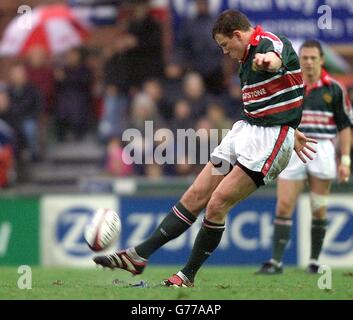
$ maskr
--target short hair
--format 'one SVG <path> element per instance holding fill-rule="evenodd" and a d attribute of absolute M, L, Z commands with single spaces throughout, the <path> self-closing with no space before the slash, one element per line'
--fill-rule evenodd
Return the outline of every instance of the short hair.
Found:
<path fill-rule="evenodd" d="M 251 24 L 249 20 L 246 15 L 236 10 L 230 9 L 222 12 L 217 19 L 213 27 L 212 35 L 214 39 L 216 34 L 220 34 L 224 35 L 228 37 L 232 37 L 233 32 L 236 30 L 247 31 L 251 28 Z"/>
<path fill-rule="evenodd" d="M 303 48 L 317 48 L 319 52 L 321 58 L 322 56 L 323 58 L 324 54 L 323 49 L 319 41 L 311 39 L 312 40 L 307 40 L 300 46 L 299 53 L 302 49 Z"/>

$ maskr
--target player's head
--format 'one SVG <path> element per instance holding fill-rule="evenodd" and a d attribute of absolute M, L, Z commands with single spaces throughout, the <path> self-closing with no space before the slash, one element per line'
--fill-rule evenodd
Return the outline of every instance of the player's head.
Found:
<path fill-rule="evenodd" d="M 214 25 L 212 33 L 213 37 L 222 49 L 224 54 L 229 54 L 230 58 L 241 60 L 243 57 L 246 49 L 252 32 L 252 27 L 250 22 L 248 18 L 244 14 L 239 11 L 235 10 L 226 10 L 220 14 Z"/>
<path fill-rule="evenodd" d="M 300 63 L 302 71 L 306 76 L 312 77 L 319 76 L 321 71 L 321 68 L 324 63 L 324 55 L 323 50 L 321 45 L 318 41 L 314 40 L 306 40 L 301 46 L 299 52 Z"/>

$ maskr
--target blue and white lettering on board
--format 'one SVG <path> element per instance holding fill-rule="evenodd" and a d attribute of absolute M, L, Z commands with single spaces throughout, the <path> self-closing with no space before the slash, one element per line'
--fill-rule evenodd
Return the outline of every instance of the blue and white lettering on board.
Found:
<path fill-rule="evenodd" d="M 258 197 L 254 196 L 239 204 L 231 211 L 227 219 L 226 228 L 219 246 L 206 263 L 213 264 L 258 264 L 270 258 L 273 227 L 273 220 L 276 201 L 274 197 Z M 137 245 L 149 236 L 159 224 L 171 208 L 179 200 L 176 198 L 160 198 L 134 197 L 133 199 L 128 197 L 122 197 L 120 203 L 122 215 L 122 229 L 121 246 L 125 248 Z M 163 264 L 184 264 L 191 251 L 194 242 L 202 222 L 202 217 L 200 216 L 190 229 L 179 237 L 168 243 L 151 256 L 150 263 Z M 285 263 L 292 264 L 297 262 L 296 251 L 296 238 L 294 234 L 293 238 L 286 253 Z"/>
<path fill-rule="evenodd" d="M 333 205 L 328 208 L 328 216 L 329 224 L 330 228 L 328 228 L 325 241 L 325 246 L 323 252 L 323 256 L 328 256 L 339 257 L 346 256 L 353 253 L 353 213 L 352 208 L 348 208 L 343 205 Z"/>
<path fill-rule="evenodd" d="M 92 257 L 97 254 L 90 249 L 83 238 L 84 229 L 96 210 L 100 208 L 111 208 L 119 212 L 117 197 L 113 195 L 109 196 L 96 196 L 88 195 L 68 196 L 46 196 L 41 199 L 41 239 L 42 261 L 44 266 L 79 266 L 77 267 L 93 266 Z M 116 250 L 119 244 L 118 242 L 106 250 Z"/>
<path fill-rule="evenodd" d="M 319 258 L 319 262 L 333 267 L 353 267 L 353 200 L 351 195 L 330 195 L 327 213 L 328 219 L 328 225 L 322 251 Z M 300 265 L 305 266 L 308 262 L 310 254 L 310 241 L 311 217 L 309 197 L 304 195 L 300 200 L 299 219 L 298 225 L 299 227 L 299 248 L 298 246 L 299 261 Z"/>
<path fill-rule="evenodd" d="M 72 207 L 68 209 L 59 213 L 56 226 L 55 234 L 57 243 L 59 243 L 62 248 L 68 255 L 77 256 L 86 256 L 91 254 L 91 251 L 87 245 L 84 239 L 83 234 L 85 226 L 88 224 L 93 215 L 94 209 L 87 207 Z"/>

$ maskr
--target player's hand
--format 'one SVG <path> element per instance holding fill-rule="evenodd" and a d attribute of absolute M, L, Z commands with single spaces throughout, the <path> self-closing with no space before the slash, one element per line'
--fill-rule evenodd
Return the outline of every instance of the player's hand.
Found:
<path fill-rule="evenodd" d="M 350 167 L 346 165 L 342 164 L 340 164 L 338 168 L 338 179 L 340 183 L 347 183 L 349 181 L 350 173 Z"/>
<path fill-rule="evenodd" d="M 254 59 L 253 58 L 252 69 L 255 71 L 271 71 L 270 67 L 271 65 L 271 59 L 268 55 L 259 53 L 256 53 Z"/>
<path fill-rule="evenodd" d="M 295 129 L 295 136 L 294 149 L 298 156 L 301 160 L 302 162 L 307 163 L 306 158 L 313 160 L 311 153 L 316 153 L 316 151 L 313 147 L 308 144 L 311 143 L 317 144 L 317 141 L 314 139 L 306 137 L 304 134 L 297 129 L 296 131 Z"/>

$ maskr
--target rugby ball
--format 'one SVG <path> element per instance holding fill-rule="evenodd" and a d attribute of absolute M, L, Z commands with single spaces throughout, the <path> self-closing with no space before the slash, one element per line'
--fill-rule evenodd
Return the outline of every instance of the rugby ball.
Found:
<path fill-rule="evenodd" d="M 94 212 L 93 217 L 85 227 L 84 232 L 84 238 L 90 249 L 94 251 L 100 251 L 105 249 L 112 245 L 117 239 L 120 234 L 121 230 L 121 221 L 119 216 L 114 210 L 101 208 Z"/>

